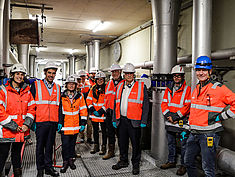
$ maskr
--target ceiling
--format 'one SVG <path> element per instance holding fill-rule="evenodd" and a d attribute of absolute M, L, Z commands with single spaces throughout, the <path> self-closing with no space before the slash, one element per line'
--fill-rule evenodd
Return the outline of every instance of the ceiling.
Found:
<path fill-rule="evenodd" d="M 147 0 L 12 0 L 11 4 L 33 5 L 40 6 L 43 4 L 47 7 L 52 7 L 54 10 L 44 10 L 44 14 L 46 17 L 46 23 L 44 23 L 43 40 L 44 41 L 39 44 L 47 47 L 42 47 L 36 52 L 34 47 L 31 52 L 36 53 L 37 58 L 56 59 L 65 58 L 70 54 L 72 49 L 75 49 L 72 51 L 75 55 L 80 54 L 85 54 L 85 49 L 84 42 L 90 41 L 93 39 L 100 39 L 102 44 L 109 42 L 121 35 L 142 24 L 148 21 L 152 18 L 151 11 L 151 3 Z M 12 15 L 12 19 L 29 18 L 29 14 L 35 15 L 37 14 L 41 16 L 41 10 L 37 9 L 17 7 L 13 6 Z M 89 29 L 90 24 L 96 20 L 108 22 L 108 26 L 104 30 L 93 33 L 91 29 Z"/>

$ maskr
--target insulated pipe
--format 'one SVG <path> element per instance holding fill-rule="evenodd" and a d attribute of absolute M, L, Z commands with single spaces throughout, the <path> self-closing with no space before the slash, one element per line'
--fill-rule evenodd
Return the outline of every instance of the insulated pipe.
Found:
<path fill-rule="evenodd" d="M 93 47 L 93 43 L 91 42 L 89 43 L 88 44 L 88 48 L 89 62 L 89 68 L 88 72 L 91 71 L 89 70 L 95 66 L 93 66 L 94 64 L 94 56 Z"/>
<path fill-rule="evenodd" d="M 75 61 L 76 57 L 72 55 L 72 56 L 69 57 L 69 75 L 75 74 Z"/>
<path fill-rule="evenodd" d="M 152 7 L 153 25 L 154 34 L 153 41 L 154 57 L 153 55 L 154 60 L 153 67 L 153 74 L 166 74 L 170 73 L 172 67 L 176 64 L 177 58 L 177 30 L 181 0 L 152 0 L 151 3 Z M 165 132 L 165 128 L 164 119 L 162 114 L 161 107 L 162 98 L 164 94 L 164 90 L 156 88 L 153 92 L 152 122 L 151 145 L 151 154 L 156 158 L 166 161 L 168 152 L 167 143 L 167 138 Z"/>
<path fill-rule="evenodd" d="M 28 74 L 29 72 L 29 76 L 34 77 L 35 75 L 35 71 L 34 73 L 35 67 L 35 63 L 36 55 L 29 55 L 29 69 Z"/>
<path fill-rule="evenodd" d="M 98 71 L 99 70 L 99 66 L 100 56 L 100 40 L 93 40 L 94 48 L 94 65 L 93 63 L 94 69 L 95 67 Z"/>
<path fill-rule="evenodd" d="M 66 80 L 66 76 L 67 66 L 66 67 L 67 63 L 68 62 L 63 62 L 62 65 L 62 80 Z"/>
<path fill-rule="evenodd" d="M 10 63 L 9 58 L 9 27 L 10 11 L 10 0 L 5 0 L 3 16 L 3 35 L 4 33 L 3 38 L 3 64 L 8 64 Z"/>
<path fill-rule="evenodd" d="M 87 44 L 85 44 L 86 52 L 86 71 L 89 71 L 90 69 L 90 58 L 89 45 Z"/>
<path fill-rule="evenodd" d="M 18 59 L 19 63 L 23 64 L 27 70 L 28 73 L 29 71 L 29 44 L 19 44 L 17 45 L 18 55 Z"/>
<path fill-rule="evenodd" d="M 0 0 L 0 69 L 4 68 L 3 67 L 3 43 L 4 45 L 3 40 L 3 20 L 4 6 L 5 0 Z"/>
<path fill-rule="evenodd" d="M 212 0 L 193 0 L 193 9 L 192 30 L 192 57 L 191 82 L 191 86 L 192 92 L 196 86 L 197 80 L 195 70 L 194 68 L 196 60 L 199 56 L 206 56 L 211 57 L 211 41 L 212 21 Z"/>

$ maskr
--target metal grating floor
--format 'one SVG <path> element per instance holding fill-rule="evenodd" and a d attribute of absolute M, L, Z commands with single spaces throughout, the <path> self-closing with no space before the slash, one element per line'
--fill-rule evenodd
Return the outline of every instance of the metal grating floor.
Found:
<path fill-rule="evenodd" d="M 109 176 L 114 177 L 127 177 L 132 176 L 132 167 L 131 162 L 128 168 L 124 168 L 116 171 L 111 168 L 113 164 L 117 163 L 118 159 L 118 148 L 116 148 L 116 157 L 108 160 L 102 160 L 101 156 L 97 154 L 99 153 L 94 154 L 90 154 L 91 146 L 85 143 L 77 144 L 76 149 L 77 147 L 77 152 L 81 153 L 82 157 L 77 159 L 75 162 L 77 169 L 75 170 L 68 169 L 65 174 L 60 174 L 61 177 L 105 177 Z M 161 162 L 151 158 L 147 153 L 143 152 L 142 155 L 140 170 L 141 170 L 139 176 L 144 177 L 154 177 L 158 176 L 165 177 L 175 177 L 178 175 L 175 175 L 177 169 L 165 170 L 160 170 L 159 166 Z M 36 160 L 35 153 L 36 144 L 35 140 L 34 133 L 32 133 L 33 145 L 27 145 L 24 152 L 23 163 L 23 177 L 34 177 L 37 173 L 35 161 Z M 59 148 L 56 154 L 57 160 L 57 165 L 62 165 L 61 148 Z M 59 134 L 57 134 L 56 142 L 58 146 L 61 143 Z M 128 158 L 131 159 L 131 153 Z M 59 167 L 55 170 L 59 171 Z M 131 152 L 131 148 L 130 150 L 129 152 Z M 152 165 L 155 164 L 157 165 Z"/>

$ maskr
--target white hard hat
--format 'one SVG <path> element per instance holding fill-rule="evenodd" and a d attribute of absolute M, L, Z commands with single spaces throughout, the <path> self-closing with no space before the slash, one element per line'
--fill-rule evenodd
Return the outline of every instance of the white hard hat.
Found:
<path fill-rule="evenodd" d="M 97 69 L 95 68 L 91 68 L 89 72 L 89 74 L 96 73 L 97 73 Z"/>
<path fill-rule="evenodd" d="M 53 62 L 49 61 L 50 62 L 47 62 L 44 68 L 44 70 L 49 69 L 58 69 L 57 65 Z"/>
<path fill-rule="evenodd" d="M 121 70 L 123 69 L 119 66 L 121 65 L 116 64 L 112 64 L 110 68 L 110 71 Z"/>
<path fill-rule="evenodd" d="M 67 78 L 65 84 L 70 83 L 76 83 L 77 85 L 77 78 L 72 75 L 71 76 L 67 76 L 69 77 Z"/>
<path fill-rule="evenodd" d="M 19 63 L 15 64 L 14 64 L 11 69 L 10 72 L 10 73 L 21 72 L 25 74 L 27 73 L 27 71 L 23 64 Z"/>
<path fill-rule="evenodd" d="M 74 78 L 79 79 L 81 77 L 77 74 L 73 74 L 70 76 L 76 77 Z"/>
<path fill-rule="evenodd" d="M 135 66 L 134 65 L 130 63 L 126 63 L 124 66 L 123 71 L 124 73 L 128 72 L 129 73 L 135 73 Z"/>
<path fill-rule="evenodd" d="M 183 67 L 179 65 L 177 65 L 173 67 L 171 71 L 171 74 L 185 74 Z"/>
<path fill-rule="evenodd" d="M 78 73 L 79 77 L 84 76 L 86 76 L 87 75 L 85 71 L 84 70 L 80 70 Z"/>
<path fill-rule="evenodd" d="M 100 71 L 98 71 L 95 76 L 95 79 L 100 78 L 105 78 L 106 76 L 104 72 Z"/>

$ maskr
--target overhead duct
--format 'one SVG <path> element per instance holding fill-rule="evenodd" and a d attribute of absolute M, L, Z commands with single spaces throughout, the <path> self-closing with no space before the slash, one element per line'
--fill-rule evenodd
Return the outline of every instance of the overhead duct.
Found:
<path fill-rule="evenodd" d="M 154 37 L 153 40 L 154 41 L 153 45 L 154 53 L 153 74 L 156 76 L 160 75 L 164 77 L 160 79 L 165 79 L 165 77 L 170 71 L 172 67 L 176 64 L 177 60 L 177 30 L 181 0 L 151 0 L 152 9 Z M 152 115 L 152 124 L 151 147 L 151 152 L 154 157 L 160 159 L 164 161 L 167 160 L 168 149 L 167 146 L 167 138 L 165 132 L 164 118 L 163 118 L 160 106 L 164 92 L 164 87 L 159 86 L 161 87 L 157 87 L 153 92 L 153 97 L 152 102 L 153 100 Z M 163 82 L 160 83 L 165 83 L 165 81 Z"/>
<path fill-rule="evenodd" d="M 69 61 L 69 75 L 75 74 L 75 61 L 76 57 L 73 55 L 72 55 L 68 57 Z"/>
<path fill-rule="evenodd" d="M 100 56 L 100 40 L 93 40 L 94 49 L 93 47 L 94 51 L 94 59 L 93 62 L 94 60 L 93 67 L 96 68 L 98 70 L 99 70 L 99 66 Z"/>
<path fill-rule="evenodd" d="M 18 55 L 18 59 L 19 63 L 23 64 L 29 73 L 29 44 L 19 44 L 17 45 Z"/>
<path fill-rule="evenodd" d="M 28 72 L 31 77 L 35 77 L 35 63 L 36 55 L 29 55 L 29 71 Z"/>

